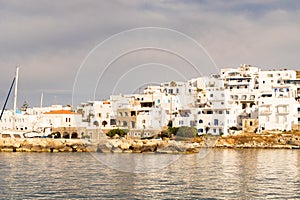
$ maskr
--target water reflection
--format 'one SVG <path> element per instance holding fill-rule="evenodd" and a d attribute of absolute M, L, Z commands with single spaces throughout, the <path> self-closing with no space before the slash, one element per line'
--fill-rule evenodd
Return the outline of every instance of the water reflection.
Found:
<path fill-rule="evenodd" d="M 134 199 L 160 199 L 204 199 L 208 198 L 223 199 L 296 199 L 300 198 L 299 188 L 300 184 L 299 167 L 300 154 L 298 150 L 258 150 L 246 149 L 242 150 L 226 149 L 214 149 L 204 157 L 198 154 L 184 155 L 179 157 L 176 161 L 166 165 L 170 160 L 174 160 L 174 155 L 136 154 L 100 154 L 60 153 L 56 154 L 42 153 L 0 153 L 1 180 L 0 184 L 1 198 L 6 199 L 46 199 L 69 198 Z M 159 170 L 145 173 L 134 173 L 146 168 L 148 170 L 160 166 Z M 117 168 L 112 168 L 98 160 L 103 159 Z"/>

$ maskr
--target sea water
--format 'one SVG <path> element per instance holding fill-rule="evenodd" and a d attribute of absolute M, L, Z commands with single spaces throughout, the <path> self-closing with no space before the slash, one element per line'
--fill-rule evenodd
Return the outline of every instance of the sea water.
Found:
<path fill-rule="evenodd" d="M 182 155 L 178 154 L 135 154 L 117 153 L 113 154 L 91 153 L 0 153 L 0 195 L 0 199 L 56 199 L 60 198 L 69 199 L 79 199 L 83 198 L 90 199 L 277 199 L 300 199 L 300 150 L 235 149 L 206 149 L 197 154 Z"/>

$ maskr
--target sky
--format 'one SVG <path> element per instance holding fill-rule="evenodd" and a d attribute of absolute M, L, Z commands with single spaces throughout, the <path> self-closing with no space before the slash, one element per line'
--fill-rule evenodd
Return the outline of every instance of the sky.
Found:
<path fill-rule="evenodd" d="M 82 102 L 90 100 L 100 100 L 108 98 L 110 94 L 131 93 L 139 92 L 147 85 L 170 81 L 184 81 L 197 77 L 217 73 L 220 68 L 231 67 L 235 68 L 242 64 L 251 64 L 265 70 L 276 68 L 299 69 L 300 39 L 300 1 L 259 0 L 231 1 L 188 0 L 184 1 L 176 0 L 145 1 L 139 0 L 111 0 L 107 1 L 87 0 L 68 0 L 62 1 L 38 0 L 10 1 L 0 0 L 0 103 L 3 104 L 15 72 L 16 66 L 20 66 L 18 106 L 22 105 L 26 100 L 30 107 L 39 106 L 42 92 L 44 97 L 43 105 L 60 104 L 64 105 L 71 104 L 75 106 Z M 12 107 L 12 97 L 7 107 Z"/>

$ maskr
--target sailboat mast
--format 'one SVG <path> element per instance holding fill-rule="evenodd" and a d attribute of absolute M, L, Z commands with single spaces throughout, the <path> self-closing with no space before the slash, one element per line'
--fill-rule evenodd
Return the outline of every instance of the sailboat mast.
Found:
<path fill-rule="evenodd" d="M 43 92 L 41 94 L 40 105 L 41 109 L 43 106 Z"/>
<path fill-rule="evenodd" d="M 13 106 L 14 115 L 16 114 L 17 106 L 17 101 L 18 87 L 18 79 L 19 67 L 16 68 L 15 80 L 15 84 L 14 99 L 14 108 Z"/>

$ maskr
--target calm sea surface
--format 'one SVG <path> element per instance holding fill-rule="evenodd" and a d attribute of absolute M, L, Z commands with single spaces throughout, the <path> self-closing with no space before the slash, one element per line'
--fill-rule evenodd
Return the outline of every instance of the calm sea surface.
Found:
<path fill-rule="evenodd" d="M 85 198 L 90 199 L 300 199 L 300 150 L 260 150 L 246 149 L 242 150 L 222 149 L 209 150 L 203 151 L 199 154 L 185 155 L 153 154 L 127 154 L 75 153 L 0 153 L 0 199 L 56 199 L 60 198 L 71 199 Z"/>

